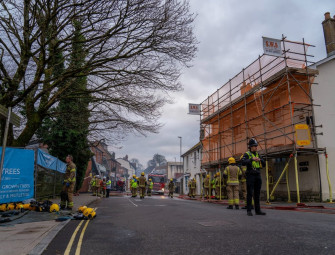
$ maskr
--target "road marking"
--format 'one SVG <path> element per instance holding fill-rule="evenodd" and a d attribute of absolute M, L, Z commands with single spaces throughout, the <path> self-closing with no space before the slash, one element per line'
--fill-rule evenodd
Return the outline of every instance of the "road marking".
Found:
<path fill-rule="evenodd" d="M 69 255 L 71 250 L 71 248 L 73 244 L 75 238 L 77 234 L 77 233 L 79 230 L 84 221 L 82 220 L 77 227 L 72 235 L 71 239 L 70 240 L 64 253 L 64 255 Z"/>
<path fill-rule="evenodd" d="M 87 221 L 81 232 L 80 237 L 78 241 L 77 247 L 76 250 L 75 255 L 80 255 L 80 253 L 83 237 L 87 227 L 90 220 L 87 220 Z"/>
<path fill-rule="evenodd" d="M 138 207 L 138 205 L 137 205 L 129 199 L 127 200 L 129 201 L 136 207 Z"/>

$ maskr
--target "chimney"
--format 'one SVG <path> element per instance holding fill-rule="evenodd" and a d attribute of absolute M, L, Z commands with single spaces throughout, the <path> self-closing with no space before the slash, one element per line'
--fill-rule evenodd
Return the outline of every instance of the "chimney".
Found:
<path fill-rule="evenodd" d="M 322 23 L 324 33 L 326 49 L 327 53 L 327 57 L 334 55 L 335 55 L 335 15 L 332 19 L 329 12 L 327 12 L 323 15 L 325 15 L 325 19 Z"/>

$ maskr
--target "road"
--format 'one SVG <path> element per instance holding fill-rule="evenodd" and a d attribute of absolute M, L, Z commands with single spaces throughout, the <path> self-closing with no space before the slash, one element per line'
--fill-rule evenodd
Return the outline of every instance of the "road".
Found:
<path fill-rule="evenodd" d="M 273 255 L 280 254 L 335 254 L 335 215 L 306 212 L 285 211 L 277 210 L 263 210 L 268 214 L 264 216 L 247 216 L 245 210 L 227 210 L 226 206 L 197 201 L 186 200 L 156 196 L 142 200 L 123 196 L 100 199 L 91 206 L 97 208 L 97 217 L 90 221 L 71 221 L 56 237 L 47 248 L 43 254 L 128 254 L 245 254 L 269 254 Z M 68 242 L 77 232 L 72 244 Z"/>

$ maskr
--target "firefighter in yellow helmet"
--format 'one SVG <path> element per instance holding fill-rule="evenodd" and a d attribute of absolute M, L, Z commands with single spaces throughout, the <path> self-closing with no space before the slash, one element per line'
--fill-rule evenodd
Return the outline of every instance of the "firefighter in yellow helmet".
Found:
<path fill-rule="evenodd" d="M 131 181 L 131 185 L 132 197 L 136 197 L 137 195 L 137 190 L 138 186 L 137 179 L 136 175 L 134 175 L 132 180 Z"/>
<path fill-rule="evenodd" d="M 235 158 L 231 157 L 228 160 L 229 166 L 226 167 L 223 173 L 224 176 L 227 181 L 228 204 L 227 210 L 228 209 L 233 209 L 234 204 L 236 209 L 239 209 L 239 179 L 241 178 L 242 174 L 241 170 L 240 169 L 236 164 Z"/>
<path fill-rule="evenodd" d="M 153 183 L 152 179 L 150 178 L 149 177 L 147 191 L 147 195 L 150 196 L 152 195 Z"/>
<path fill-rule="evenodd" d="M 63 186 L 61 196 L 61 201 L 60 203 L 61 209 L 65 209 L 72 210 L 74 204 L 73 203 L 73 194 L 75 186 L 76 178 L 76 166 L 73 162 L 73 158 L 71 154 L 66 157 L 66 161 L 67 165 L 63 183 Z"/>
<path fill-rule="evenodd" d="M 168 186 L 169 192 L 168 197 L 169 195 L 172 199 L 173 197 L 173 193 L 175 189 L 175 186 L 173 182 L 173 179 L 171 178 L 169 183 Z"/>
<path fill-rule="evenodd" d="M 96 194 L 96 178 L 97 180 L 96 176 L 93 176 L 90 183 L 91 189 L 92 191 L 92 195 L 95 196 Z"/>
<path fill-rule="evenodd" d="M 210 180 L 210 176 L 211 175 L 207 174 L 205 180 L 204 178 L 203 184 L 205 192 L 204 192 L 205 194 L 205 198 L 208 199 L 209 197 L 209 190 Z"/>
<path fill-rule="evenodd" d="M 139 178 L 139 184 L 140 194 L 140 198 L 143 199 L 145 195 L 146 185 L 147 187 L 147 182 L 145 176 L 144 177 L 145 173 L 143 172 L 142 172 L 140 177 Z"/>
<path fill-rule="evenodd" d="M 190 189 L 191 193 L 191 197 L 194 198 L 195 198 L 196 188 L 196 179 L 194 178 L 190 181 L 191 185 L 190 184 L 191 191 Z"/>

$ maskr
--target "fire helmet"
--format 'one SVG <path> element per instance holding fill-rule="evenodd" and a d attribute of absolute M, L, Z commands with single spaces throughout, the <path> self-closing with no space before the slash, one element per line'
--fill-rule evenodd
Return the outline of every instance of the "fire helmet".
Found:
<path fill-rule="evenodd" d="M 236 163 L 235 158 L 231 157 L 228 159 L 228 163 L 231 164 L 235 164 Z"/>
<path fill-rule="evenodd" d="M 57 204 L 52 204 L 50 207 L 49 211 L 52 212 L 58 212 L 59 210 L 59 205 Z"/>
<path fill-rule="evenodd" d="M 83 213 L 83 211 L 88 207 L 86 206 L 82 206 L 78 208 L 78 212 Z"/>

